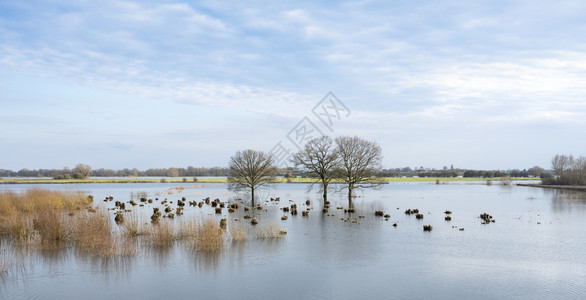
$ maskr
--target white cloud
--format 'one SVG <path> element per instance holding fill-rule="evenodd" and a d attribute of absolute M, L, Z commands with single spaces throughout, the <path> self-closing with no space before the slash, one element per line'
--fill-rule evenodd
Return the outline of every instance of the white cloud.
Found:
<path fill-rule="evenodd" d="M 465 29 L 475 29 L 483 27 L 490 27 L 495 25 L 498 24 L 496 20 L 491 18 L 472 18 L 474 19 L 465 20 L 463 24 L 461 26 Z"/>
<path fill-rule="evenodd" d="M 494 6 L 455 1 L 448 4 L 426 3 L 383 4 L 368 1 L 342 4 L 296 3 L 262 3 L 175 2 L 102 1 L 65 3 L 55 7 L 47 3 L 32 3 L 19 20 L 0 17 L 0 68 L 72 82 L 91 87 L 168 101 L 251 111 L 289 120 L 301 118 L 328 91 L 333 90 L 353 111 L 348 131 L 358 131 L 366 135 L 375 132 L 383 138 L 404 127 L 421 133 L 457 125 L 501 123 L 511 125 L 539 123 L 551 126 L 562 124 L 584 126 L 586 107 L 586 64 L 585 45 L 575 38 L 583 32 L 584 26 L 579 17 L 585 6 L 578 3 L 512 3 Z M 66 13 L 60 6 L 72 6 Z"/>

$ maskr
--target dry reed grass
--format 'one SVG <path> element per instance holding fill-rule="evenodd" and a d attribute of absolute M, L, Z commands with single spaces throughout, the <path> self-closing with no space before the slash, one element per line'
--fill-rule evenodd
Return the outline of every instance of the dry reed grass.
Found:
<path fill-rule="evenodd" d="M 255 233 L 256 237 L 261 239 L 274 238 L 278 238 L 283 237 L 281 236 L 287 232 L 281 228 L 278 224 L 272 222 L 268 222 L 260 227 L 256 228 Z"/>
<path fill-rule="evenodd" d="M 151 234 L 149 235 L 150 239 L 150 245 L 157 247 L 168 247 L 172 246 L 175 239 L 174 231 L 174 224 L 171 222 L 159 222 L 157 225 L 153 225 Z"/>
<path fill-rule="evenodd" d="M 44 211 L 39 211 L 33 220 L 33 228 L 38 233 L 40 240 L 40 245 L 42 250 L 55 250 L 64 247 L 66 242 L 70 240 L 71 236 L 71 227 L 69 222 L 64 219 L 63 215 L 53 210 L 48 210 Z"/>
<path fill-rule="evenodd" d="M 102 210 L 99 210 L 94 213 L 81 213 L 74 222 L 74 239 L 76 242 L 77 250 L 83 252 L 96 256 L 102 256 L 115 255 L 118 253 L 116 245 L 116 240 L 112 228 L 112 222 L 108 213 Z"/>
<path fill-rule="evenodd" d="M 48 210 L 55 210 L 59 211 L 66 210 L 72 210 L 84 207 L 93 202 L 93 198 L 85 196 L 83 193 L 74 191 L 56 191 L 38 188 L 33 188 L 22 192 L 8 191 L 0 191 L 0 221 L 4 221 L 16 215 L 23 214 L 28 214 Z"/>
<path fill-rule="evenodd" d="M 36 232 L 34 231 L 32 219 L 28 217 L 24 216 L 14 216 L 7 220 L 0 228 L 0 233 L 9 235 L 13 242 L 20 244 L 28 242 L 34 239 L 35 236 L 37 236 Z"/>
<path fill-rule="evenodd" d="M 107 257 L 126 255 L 133 255 L 137 253 L 136 241 L 128 241 L 114 231 L 111 217 L 104 207 L 99 207 L 92 209 L 93 214 L 80 210 L 93 202 L 93 197 L 74 191 L 53 191 L 44 189 L 34 188 L 23 192 L 5 191 L 0 191 L 0 234 L 6 235 L 12 244 L 12 248 L 23 246 L 28 254 L 38 250 L 48 253 L 58 253 L 67 246 L 73 246 L 76 251 L 85 255 Z M 140 234 L 143 230 L 139 223 L 130 216 L 128 233 Z M 0 263 L 0 268 L 4 268 L 9 265 L 5 261 Z M 79 213 L 73 214 L 77 209 Z"/>
<path fill-rule="evenodd" d="M 123 237 L 128 238 L 132 238 L 150 233 L 149 229 L 144 223 L 141 217 L 137 213 L 133 212 L 126 215 L 124 223 L 121 226 L 121 230 Z"/>
<path fill-rule="evenodd" d="M 181 224 L 181 237 L 184 239 L 188 246 L 197 251 L 212 252 L 219 252 L 225 245 L 225 239 L 224 232 L 217 221 L 212 218 L 207 218 L 203 220 L 192 219 Z"/>
<path fill-rule="evenodd" d="M 233 222 L 229 225 L 228 230 L 233 241 L 242 241 L 246 240 L 247 236 L 247 234 L 246 230 L 244 226 L 241 222 Z"/>

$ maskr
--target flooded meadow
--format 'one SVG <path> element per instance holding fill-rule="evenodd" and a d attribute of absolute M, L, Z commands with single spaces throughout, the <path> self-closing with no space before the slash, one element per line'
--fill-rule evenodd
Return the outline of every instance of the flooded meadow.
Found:
<path fill-rule="evenodd" d="M 252 207 L 247 194 L 229 192 L 225 183 L 171 183 L 56 185 L 3 185 L 0 190 L 17 194 L 36 189 L 74 193 L 93 196 L 93 202 L 81 204 L 58 216 L 68 231 L 59 247 L 41 247 L 38 234 L 47 230 L 39 216 L 34 217 L 31 236 L 18 241 L 4 229 L 0 246 L 0 298 L 5 299 L 158 299 L 162 298 L 235 299 L 306 299 L 421 298 L 450 299 L 459 297 L 492 299 L 509 298 L 584 298 L 586 291 L 586 213 L 586 193 L 510 185 L 487 185 L 481 182 L 441 184 L 421 183 L 394 183 L 357 193 L 353 201 L 356 212 L 347 213 L 348 201 L 345 192 L 329 194 L 329 207 L 325 208 L 319 190 L 309 190 L 307 184 L 280 183 L 258 192 L 256 202 L 260 207 Z M 110 242 L 105 246 L 92 239 L 102 229 Z"/>

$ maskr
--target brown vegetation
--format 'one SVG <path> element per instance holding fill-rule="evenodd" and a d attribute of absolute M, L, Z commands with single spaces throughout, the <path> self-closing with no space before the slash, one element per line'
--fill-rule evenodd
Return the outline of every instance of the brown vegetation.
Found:
<path fill-rule="evenodd" d="M 247 233 L 245 229 L 243 224 L 240 222 L 233 222 L 229 227 L 229 232 L 233 241 L 241 241 L 246 240 L 247 236 Z"/>
<path fill-rule="evenodd" d="M 172 223 L 168 222 L 159 222 L 153 226 L 151 234 L 149 236 L 149 241 L 152 246 L 157 247 L 168 247 L 172 246 L 174 239 L 175 241 L 174 231 L 174 227 Z"/>
<path fill-rule="evenodd" d="M 217 221 L 212 218 L 208 218 L 201 221 L 198 221 L 194 219 L 182 224 L 182 228 L 181 235 L 192 249 L 199 251 L 210 252 L 216 252 L 221 250 L 225 244 L 224 232 Z"/>
<path fill-rule="evenodd" d="M 286 234 L 286 231 L 282 229 L 279 225 L 271 222 L 269 222 L 264 225 L 256 229 L 256 237 L 259 238 L 263 239 L 270 238 L 278 238 L 282 237 L 283 234 Z"/>

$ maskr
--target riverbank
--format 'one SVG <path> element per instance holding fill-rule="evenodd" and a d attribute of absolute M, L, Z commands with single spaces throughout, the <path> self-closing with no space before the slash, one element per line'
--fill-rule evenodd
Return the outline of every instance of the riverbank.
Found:
<path fill-rule="evenodd" d="M 516 185 L 520 186 L 537 187 L 542 188 L 557 189 L 561 189 L 579 191 L 586 191 L 586 186 L 578 186 L 558 185 L 554 185 L 534 184 L 525 184 L 519 183 Z"/>
<path fill-rule="evenodd" d="M 127 183 L 204 183 L 228 183 L 227 178 L 212 178 L 200 177 L 195 182 L 193 178 L 177 178 L 171 179 L 165 178 L 139 179 L 131 178 L 102 179 L 98 178 L 80 179 L 38 179 L 16 178 L 4 178 L 0 179 L 0 184 L 104 184 Z M 379 179 L 383 183 L 398 182 L 434 182 L 442 184 L 447 184 L 450 182 L 485 182 L 489 181 L 497 183 L 503 180 L 510 180 L 503 178 L 468 178 L 458 177 L 450 178 L 428 177 L 388 177 Z M 313 178 L 277 178 L 275 183 L 312 183 L 317 180 Z M 523 178 L 515 178 L 514 181 L 529 180 L 536 180 L 536 178 L 531 177 Z"/>

